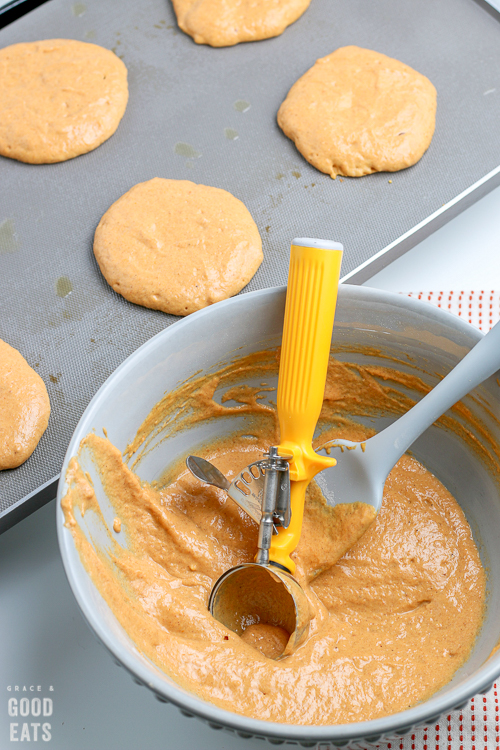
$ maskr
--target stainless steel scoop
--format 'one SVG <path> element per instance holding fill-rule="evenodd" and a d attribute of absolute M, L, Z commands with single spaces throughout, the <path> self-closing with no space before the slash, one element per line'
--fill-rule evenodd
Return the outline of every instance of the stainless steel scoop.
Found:
<path fill-rule="evenodd" d="M 239 565 L 225 572 L 214 585 L 209 601 L 209 609 L 214 618 L 239 635 L 243 634 L 248 626 L 258 623 L 263 623 L 283 628 L 290 636 L 283 652 L 276 659 L 282 659 L 294 652 L 307 635 L 311 615 L 308 601 L 301 587 L 291 574 L 272 563 L 265 564 L 256 562 Z"/>
<path fill-rule="evenodd" d="M 215 584 L 209 602 L 210 610 L 216 619 L 241 635 L 247 626 L 259 624 L 283 627 L 290 637 L 281 658 L 292 652 L 306 635 L 310 616 L 308 600 L 294 576 L 295 564 L 291 556 L 300 539 L 306 488 L 315 474 L 323 468 L 335 464 L 335 460 L 317 455 L 312 448 L 312 439 L 322 405 L 336 302 L 343 246 L 334 242 L 300 237 L 292 242 L 279 374 L 277 401 L 282 445 L 271 447 L 264 460 L 247 466 L 231 484 L 217 469 L 202 459 L 190 456 L 186 464 L 199 479 L 223 488 L 259 525 L 258 549 L 254 562 L 239 566 L 225 573 Z"/>
<path fill-rule="evenodd" d="M 187 458 L 186 463 L 191 472 L 200 480 L 224 490 L 243 510 L 259 524 L 258 549 L 254 563 L 246 563 L 227 570 L 216 582 L 209 598 L 209 609 L 214 618 L 241 636 L 248 626 L 259 623 L 281 627 L 291 635 L 285 649 L 278 658 L 283 658 L 294 651 L 306 635 L 310 616 L 309 605 L 303 591 L 288 569 L 270 560 L 269 553 L 273 533 L 277 534 L 277 527 L 287 528 L 291 520 L 289 464 L 292 454 L 279 455 L 277 447 L 272 445 L 262 460 L 254 462 L 243 469 L 231 483 L 216 467 L 205 459 L 192 455 Z"/>

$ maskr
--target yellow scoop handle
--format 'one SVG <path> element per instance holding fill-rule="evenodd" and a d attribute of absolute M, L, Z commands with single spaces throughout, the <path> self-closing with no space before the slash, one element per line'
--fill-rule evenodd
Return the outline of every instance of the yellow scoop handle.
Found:
<path fill-rule="evenodd" d="M 330 350 L 343 249 L 341 244 L 324 240 L 301 238 L 292 240 L 278 383 L 277 404 L 281 440 L 278 451 L 294 455 L 290 465 L 291 493 L 291 523 L 287 529 L 280 528 L 278 534 L 273 536 L 270 549 L 270 560 L 284 566 L 293 574 L 296 566 L 289 556 L 298 545 L 301 533 L 306 487 L 320 470 L 336 465 L 335 459 L 317 455 L 312 447 L 312 439 L 322 407 Z"/>

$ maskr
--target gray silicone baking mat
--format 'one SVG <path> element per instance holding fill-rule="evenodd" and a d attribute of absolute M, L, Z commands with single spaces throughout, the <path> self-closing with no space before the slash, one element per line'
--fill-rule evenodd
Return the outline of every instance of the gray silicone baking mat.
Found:
<path fill-rule="evenodd" d="M 351 272 L 453 201 L 498 168 L 500 161 L 500 26 L 496 17 L 472 0 L 313 0 L 303 17 L 275 39 L 220 49 L 197 45 L 178 29 L 169 0 L 52 0 L 0 31 L 0 45 L 57 37 L 90 41 L 114 50 L 128 66 L 130 95 L 127 111 L 114 137 L 93 152 L 59 165 L 28 165 L 0 157 L 0 337 L 21 351 L 47 384 L 53 408 L 49 427 L 35 453 L 23 466 L 0 474 L 0 522 L 4 528 L 51 496 L 69 439 L 84 408 L 110 373 L 144 341 L 175 321 L 174 317 L 132 305 L 113 292 L 101 276 L 91 251 L 95 226 L 110 204 L 136 183 L 157 176 L 191 180 L 229 190 L 247 204 L 262 234 L 265 261 L 245 291 L 286 283 L 289 245 L 295 235 L 337 239 L 346 245 L 343 274 Z M 276 111 L 291 86 L 317 59 L 346 44 L 356 44 L 396 57 L 427 75 L 438 88 L 437 128 L 430 149 L 416 166 L 402 172 L 335 181 L 308 165 L 276 125 Z M 38 488 L 49 482 L 45 494 Z"/>

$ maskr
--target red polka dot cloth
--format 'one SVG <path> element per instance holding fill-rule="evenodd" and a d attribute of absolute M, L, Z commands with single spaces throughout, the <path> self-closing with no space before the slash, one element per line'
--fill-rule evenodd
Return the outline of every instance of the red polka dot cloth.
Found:
<path fill-rule="evenodd" d="M 486 333 L 491 328 L 500 320 L 500 292 L 488 291 L 459 291 L 437 292 L 425 292 L 411 293 L 407 296 L 416 298 L 434 305 L 459 316 Z"/>
<path fill-rule="evenodd" d="M 484 696 L 477 696 L 471 700 L 468 706 L 460 712 L 454 712 L 447 717 L 443 717 L 439 724 L 416 730 L 411 734 L 378 747 L 391 750 L 497 750 L 500 746 L 500 720 L 497 685 Z"/>
<path fill-rule="evenodd" d="M 472 699 L 466 708 L 442 718 L 439 724 L 416 730 L 406 737 L 388 742 L 381 746 L 390 750 L 500 750 L 500 727 L 499 690 L 496 685 L 485 695 L 479 695 Z M 450 291 L 448 292 L 426 292 L 410 293 L 408 296 L 422 300 L 458 315 L 485 333 L 500 320 L 500 293 L 492 291 Z"/>

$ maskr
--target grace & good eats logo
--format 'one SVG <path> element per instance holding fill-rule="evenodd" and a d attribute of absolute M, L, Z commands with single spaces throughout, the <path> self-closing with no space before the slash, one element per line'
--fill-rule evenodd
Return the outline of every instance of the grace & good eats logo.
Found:
<path fill-rule="evenodd" d="M 52 737 L 52 729 L 50 719 L 53 712 L 53 697 L 46 694 L 53 693 L 54 689 L 52 685 L 42 690 L 42 685 L 10 685 L 6 687 L 9 694 L 7 708 L 10 723 L 9 737 L 11 742 L 49 742 Z"/>

